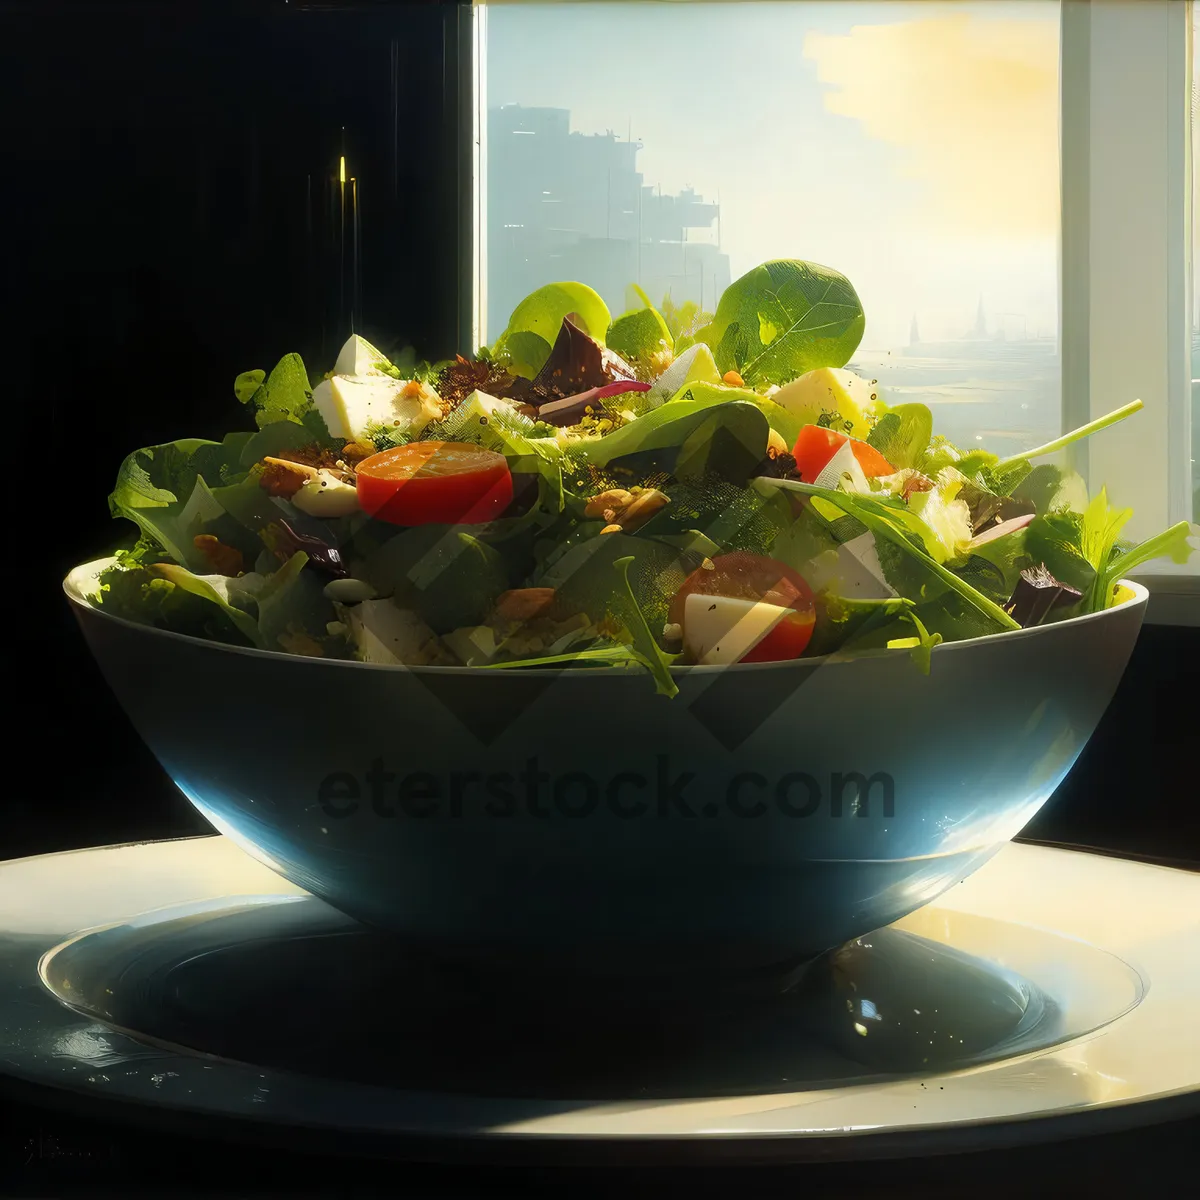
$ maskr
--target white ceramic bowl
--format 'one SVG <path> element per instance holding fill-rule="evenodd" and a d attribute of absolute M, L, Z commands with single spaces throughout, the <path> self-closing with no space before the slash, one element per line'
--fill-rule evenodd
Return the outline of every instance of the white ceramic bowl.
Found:
<path fill-rule="evenodd" d="M 86 598 L 101 562 L 72 571 L 65 588 L 92 652 L 134 726 L 187 797 L 215 826 L 276 872 L 348 913 L 444 957 L 575 977 L 606 975 L 627 979 L 764 976 L 906 915 L 976 869 L 1029 821 L 1069 771 L 1113 696 L 1138 634 L 1148 593 L 1127 582 L 1132 598 L 1106 611 L 1047 626 L 936 646 L 927 677 L 903 650 L 771 664 L 682 669 L 676 698 L 657 696 L 647 674 L 619 669 L 489 671 L 470 668 L 407 668 L 305 658 L 207 642 L 130 623 L 94 607 Z"/>

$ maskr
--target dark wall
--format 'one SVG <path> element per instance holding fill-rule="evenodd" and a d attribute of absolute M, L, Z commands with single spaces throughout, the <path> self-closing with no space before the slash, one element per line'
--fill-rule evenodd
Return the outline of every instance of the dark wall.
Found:
<path fill-rule="evenodd" d="M 235 374 L 297 349 L 320 370 L 329 367 L 356 303 L 365 333 L 385 347 L 411 343 L 431 358 L 459 349 L 459 226 L 462 195 L 453 4 L 313 5 L 283 3 L 0 3 L 0 207 L 6 239 L 1 300 L 7 345 L 10 476 L 5 563 L 12 605 L 6 641 L 11 750 L 0 856 L 205 830 L 116 710 L 74 627 L 57 583 L 72 564 L 107 547 L 117 534 L 104 503 L 118 464 L 129 449 L 184 435 L 218 437 L 246 422 L 230 388 Z M 1147 627 L 1117 698 L 1084 758 L 1028 833 L 1048 838 L 1198 859 L 1195 770 L 1197 631 Z M 361 188 L 361 267 L 358 288 L 343 274 L 328 190 L 342 153 Z"/>
<path fill-rule="evenodd" d="M 461 165 L 456 32 L 463 9 L 454 3 L 308 4 L 283 0 L 6 3 L 0 0 L 0 213 L 5 239 L 0 271 L 9 452 L 27 488 L 7 509 L 10 597 L 20 611 L 9 629 L 6 680 L 16 707 L 7 720 L 25 751 L 11 756 L 0 855 L 190 828 L 189 816 L 114 706 L 88 658 L 58 587 L 64 572 L 126 532 L 109 518 L 105 501 L 122 458 L 130 449 L 183 436 L 216 437 L 248 423 L 231 390 L 234 375 L 299 350 L 310 368 L 329 369 L 354 316 L 357 329 L 387 350 L 410 344 L 432 359 L 459 349 Z M 352 208 L 343 247 L 336 178 L 343 154 L 358 193 L 359 270 L 354 272 Z"/>

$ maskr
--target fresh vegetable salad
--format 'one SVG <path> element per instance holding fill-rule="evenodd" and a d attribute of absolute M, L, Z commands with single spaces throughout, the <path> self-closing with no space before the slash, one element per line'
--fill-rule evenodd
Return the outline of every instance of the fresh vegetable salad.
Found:
<path fill-rule="evenodd" d="M 1089 500 L 1080 477 L 1046 460 L 1056 451 L 1137 411 L 1139 401 L 1029 454 L 1002 457 L 979 448 L 960 449 L 935 433 L 929 407 L 890 403 L 874 381 L 845 369 L 864 331 L 863 309 L 847 278 L 807 261 L 772 261 L 732 283 L 712 315 L 651 301 L 633 288 L 628 311 L 614 319 L 598 293 L 580 283 L 549 284 L 522 301 L 495 345 L 436 365 L 390 360 L 359 336 L 351 336 L 328 373 L 312 376 L 298 355 L 236 377 L 234 388 L 255 427 L 214 442 L 188 439 L 137 450 L 122 465 L 109 507 L 139 531 L 102 574 L 95 603 L 120 617 L 184 634 L 303 656 L 422 667 L 626 667 L 647 672 L 660 693 L 675 694 L 674 666 L 758 663 L 877 650 L 905 650 L 928 672 L 932 646 L 1062 620 L 1117 603 L 1120 579 L 1142 562 L 1168 554 L 1182 561 L 1191 549 L 1185 522 L 1135 547 L 1120 540 L 1129 511 L 1112 508 L 1103 489 Z"/>

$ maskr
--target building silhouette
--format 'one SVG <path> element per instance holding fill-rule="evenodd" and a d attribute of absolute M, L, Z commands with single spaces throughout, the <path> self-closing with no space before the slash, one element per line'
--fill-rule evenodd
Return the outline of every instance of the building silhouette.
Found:
<path fill-rule="evenodd" d="M 657 305 L 667 293 L 677 305 L 690 300 L 711 311 L 729 281 L 729 259 L 719 248 L 719 207 L 690 189 L 667 195 L 647 184 L 636 166 L 641 143 L 614 135 L 571 132 L 568 109 L 508 105 L 489 110 L 487 141 L 487 338 L 494 339 L 504 328 L 513 309 L 529 292 L 546 283 L 573 279 L 591 285 L 602 295 L 615 317 L 625 310 L 627 285 L 637 282 Z M 690 232 L 712 230 L 718 241 L 689 240 Z"/>

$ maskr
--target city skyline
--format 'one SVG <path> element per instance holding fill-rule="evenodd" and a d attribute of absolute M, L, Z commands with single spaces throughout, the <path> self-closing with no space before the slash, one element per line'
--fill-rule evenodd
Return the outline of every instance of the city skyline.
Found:
<path fill-rule="evenodd" d="M 508 105 L 488 110 L 489 161 L 499 164 L 488 173 L 488 336 L 501 330 L 515 305 L 538 285 L 576 278 L 599 291 L 615 316 L 624 311 L 627 285 L 638 283 L 656 304 L 668 295 L 677 304 L 690 300 L 710 312 L 731 280 L 729 256 L 721 251 L 719 206 L 688 186 L 677 194 L 663 193 L 661 184 L 647 183 L 636 162 L 645 144 L 618 136 L 610 127 L 601 132 L 574 129 L 569 108 Z M 913 311 L 907 340 L 888 349 L 967 340 L 1023 341 L 1057 337 L 1057 328 L 1044 331 L 1020 311 L 989 312 L 981 289 L 972 314 L 961 312 L 934 339 L 920 337 L 921 313 Z M 714 241 L 688 240 L 692 229 L 716 234 Z"/>
<path fill-rule="evenodd" d="M 1053 336 L 1058 320 L 1057 5 L 1037 0 L 1016 4 L 993 1 L 973 4 L 838 3 L 740 4 L 736 23 L 721 5 L 689 6 L 685 21 L 676 5 L 505 6 L 489 13 L 488 98 L 491 110 L 506 104 L 569 109 L 575 131 L 615 130 L 641 145 L 639 170 L 668 194 L 691 190 L 721 200 L 721 251 L 728 255 L 733 279 L 770 257 L 806 258 L 839 269 L 853 282 L 866 310 L 865 350 L 906 346 L 913 314 L 928 342 L 956 339 L 970 331 L 981 291 L 992 314 L 1010 314 L 1006 335 Z M 654 49 L 654 55 L 611 56 L 606 48 L 618 26 L 625 40 Z M 713 73 L 702 66 L 735 64 Z"/>

